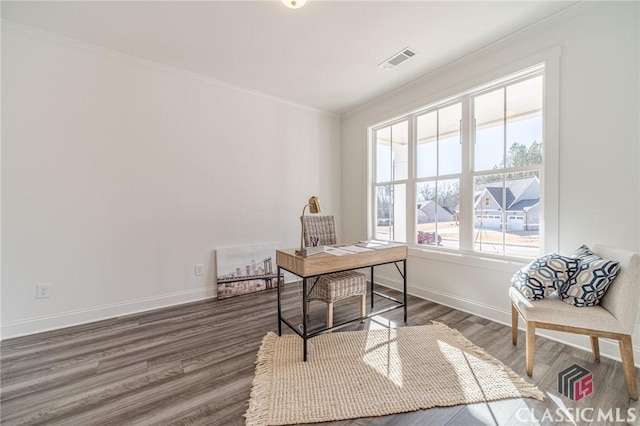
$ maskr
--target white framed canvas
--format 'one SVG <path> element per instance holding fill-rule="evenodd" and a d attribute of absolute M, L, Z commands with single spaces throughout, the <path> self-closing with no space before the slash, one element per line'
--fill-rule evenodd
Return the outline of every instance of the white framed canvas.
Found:
<path fill-rule="evenodd" d="M 276 288 L 278 284 L 275 252 L 279 244 L 264 244 L 260 245 L 216 249 L 217 279 L 217 299 L 223 299 L 244 294 Z"/>

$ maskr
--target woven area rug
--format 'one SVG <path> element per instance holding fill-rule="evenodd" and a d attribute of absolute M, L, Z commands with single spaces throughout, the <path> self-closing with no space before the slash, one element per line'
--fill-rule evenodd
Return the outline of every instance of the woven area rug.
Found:
<path fill-rule="evenodd" d="M 271 332 L 266 335 L 258 352 L 254 380 L 246 415 L 246 425 L 281 425 L 316 422 L 385 415 L 435 407 L 491 401 L 502 399 L 528 397 L 543 399 L 542 393 L 503 364 L 469 341 L 457 331 L 435 321 L 430 325 L 384 329 L 328 333 L 309 340 L 308 362 L 302 362 L 302 339 L 296 335 L 284 335 L 280 337 Z"/>

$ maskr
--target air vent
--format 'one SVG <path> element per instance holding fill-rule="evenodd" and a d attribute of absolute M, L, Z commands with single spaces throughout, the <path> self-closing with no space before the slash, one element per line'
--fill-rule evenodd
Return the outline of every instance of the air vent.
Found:
<path fill-rule="evenodd" d="M 405 61 L 414 56 L 416 52 L 407 47 L 403 49 L 399 52 L 395 54 L 380 64 L 379 63 L 379 67 L 389 70 L 392 69 L 401 63 Z"/>

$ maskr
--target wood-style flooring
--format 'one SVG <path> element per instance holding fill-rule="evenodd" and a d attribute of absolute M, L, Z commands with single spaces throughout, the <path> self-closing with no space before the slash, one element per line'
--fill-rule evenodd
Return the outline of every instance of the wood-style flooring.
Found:
<path fill-rule="evenodd" d="M 0 345 L 0 422 L 6 425 L 242 425 L 253 378 L 255 357 L 264 334 L 277 330 L 276 291 L 272 290 L 223 300 L 202 301 L 4 341 Z M 433 409 L 382 417 L 339 421 L 331 425 L 377 425 L 566 424 L 571 417 L 578 424 L 619 424 L 640 422 L 640 404 L 629 399 L 620 363 L 604 358 L 597 364 L 589 353 L 538 336 L 532 381 L 546 394 L 546 400 L 519 399 Z M 525 378 L 524 335 L 521 331 L 518 346 L 511 345 L 510 327 L 415 297 L 409 297 L 409 325 L 427 324 L 434 319 L 454 328 Z M 593 373 L 594 392 L 578 402 L 573 402 L 557 392 L 557 373 L 576 362 Z M 284 298 L 285 316 L 295 322 L 301 319 L 298 285 L 287 284 Z M 349 330 L 386 325 L 403 326 L 401 309 L 361 323 L 357 322 L 342 329 Z M 358 314 L 358 298 L 336 304 L 335 324 Z M 313 327 L 323 326 L 325 316 L 324 303 L 312 303 L 311 322 Z"/>

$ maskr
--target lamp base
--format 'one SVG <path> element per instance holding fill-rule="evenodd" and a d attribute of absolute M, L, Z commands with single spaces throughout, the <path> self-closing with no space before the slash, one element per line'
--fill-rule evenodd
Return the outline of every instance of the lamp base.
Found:
<path fill-rule="evenodd" d="M 297 250 L 296 251 L 296 255 L 298 255 L 302 257 L 306 257 L 317 254 L 322 253 L 325 251 L 325 247 L 321 245 L 319 246 L 307 247 L 302 250 L 303 251 Z"/>

